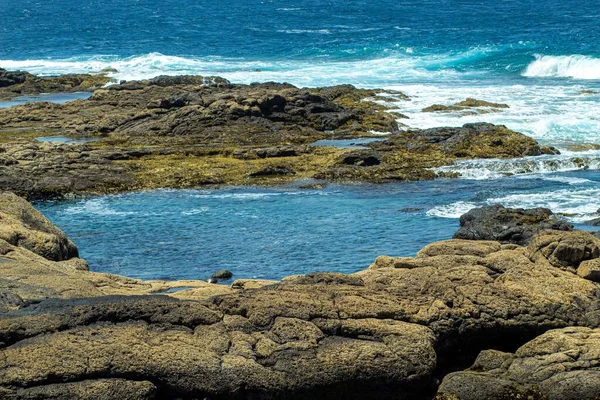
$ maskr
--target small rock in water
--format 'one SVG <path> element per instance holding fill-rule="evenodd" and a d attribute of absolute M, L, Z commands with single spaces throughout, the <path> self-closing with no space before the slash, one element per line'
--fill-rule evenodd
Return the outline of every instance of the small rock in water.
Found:
<path fill-rule="evenodd" d="M 399 211 L 406 213 L 411 213 L 418 212 L 423 210 L 423 208 L 413 207 L 405 207 L 407 208 L 403 208 Z"/>
<path fill-rule="evenodd" d="M 213 284 L 217 284 L 218 282 L 219 281 L 215 278 L 212 278 L 212 277 L 208 279 L 207 282 Z"/>
<path fill-rule="evenodd" d="M 232 272 L 224 269 L 225 270 L 220 270 L 216 272 L 212 275 L 211 279 L 228 279 L 232 278 L 233 274 Z"/>

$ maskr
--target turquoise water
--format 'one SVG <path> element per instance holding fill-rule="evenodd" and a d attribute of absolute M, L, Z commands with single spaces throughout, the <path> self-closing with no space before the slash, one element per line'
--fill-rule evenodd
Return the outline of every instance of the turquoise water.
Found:
<path fill-rule="evenodd" d="M 252 278 L 275 279 L 290 275 L 318 271 L 354 272 L 368 267 L 378 255 L 411 256 L 426 244 L 451 237 L 458 227 L 458 215 L 477 205 L 501 203 L 510 206 L 561 206 L 555 211 L 569 214 L 571 220 L 579 222 L 596 217 L 599 204 L 589 203 L 584 199 L 600 195 L 600 171 L 579 171 L 551 175 L 541 178 L 533 176 L 503 178 L 490 181 L 474 180 L 448 180 L 380 185 L 327 186 L 319 190 L 290 187 L 274 189 L 231 188 L 220 190 L 164 190 L 99 197 L 75 201 L 37 203 L 37 207 L 73 239 L 94 270 L 150 279 L 206 279 L 214 272 L 223 268 L 231 270 L 236 278 Z"/>

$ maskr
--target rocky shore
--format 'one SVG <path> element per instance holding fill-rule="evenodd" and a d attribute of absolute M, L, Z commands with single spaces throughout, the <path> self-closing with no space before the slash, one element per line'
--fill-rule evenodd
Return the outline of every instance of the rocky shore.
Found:
<path fill-rule="evenodd" d="M 0 361 L 0 394 L 7 399 L 125 398 L 129 399 L 206 398 L 302 398 L 506 399 L 596 399 L 599 393 L 600 357 L 597 340 L 600 333 L 600 238 L 559 223 L 548 210 L 510 210 L 494 207 L 473 211 L 463 222 L 463 229 L 478 233 L 478 240 L 453 239 L 427 245 L 413 258 L 379 257 L 369 269 L 352 274 L 316 273 L 273 281 L 236 281 L 229 287 L 197 281 L 169 282 L 140 280 L 89 271 L 73 243 L 26 201 L 10 193 L 0 194 Z M 490 240 L 489 236 L 509 225 L 521 233 Z M 187 289 L 170 293 L 175 286 Z M 534 225 L 541 229 L 529 236 Z"/>
<path fill-rule="evenodd" d="M 365 398 L 461 400 L 514 399 L 546 400 L 597 399 L 600 395 L 600 238 L 588 232 L 578 231 L 546 209 L 522 210 L 493 206 L 465 213 L 453 239 L 427 245 L 414 257 L 379 256 L 368 269 L 352 274 L 314 273 L 273 281 L 235 280 L 229 287 L 200 281 L 146 281 L 91 271 L 75 246 L 64 233 L 33 208 L 27 200 L 166 187 L 174 188 L 235 184 L 279 184 L 297 180 L 372 182 L 436 179 L 435 168 L 470 158 L 508 158 L 557 153 L 502 125 L 478 124 L 421 130 L 400 130 L 403 115 L 390 113 L 386 99 L 410 101 L 403 93 L 358 89 L 348 85 L 311 89 L 276 83 L 236 85 L 217 77 L 159 77 L 148 81 L 113 83 L 103 75 L 40 78 L 25 73 L 0 70 L 0 99 L 25 94 L 95 90 L 91 98 L 63 104 L 36 103 L 0 110 L 0 191 L 0 236 L 0 399 L 184 399 Z M 508 105 L 469 99 L 451 106 L 436 105 L 423 112 L 443 112 L 457 108 L 466 113 L 497 112 Z M 312 146 L 319 139 L 384 137 L 359 149 Z M 73 144 L 40 143 L 37 138 L 56 136 L 93 141 Z"/>
<path fill-rule="evenodd" d="M 404 93 L 361 89 L 348 85 L 310 89 L 300 89 L 288 84 L 268 83 L 236 86 L 220 77 L 158 77 L 151 80 L 114 84 L 100 88 L 111 80 L 102 75 L 84 75 L 42 78 L 19 72 L 0 71 L 0 92 L 5 96 L 30 93 L 95 90 L 91 98 L 62 104 L 34 103 L 0 110 L 0 189 L 9 190 L 29 199 L 48 198 L 91 193 L 96 194 L 155 188 L 186 188 L 207 185 L 275 185 L 300 180 L 383 182 L 432 179 L 450 174 L 434 172 L 434 168 L 453 164 L 456 160 L 474 158 L 508 158 L 557 153 L 555 149 L 541 146 L 532 139 L 499 125 L 485 124 L 468 124 L 462 127 L 403 131 L 399 123 L 405 116 L 389 111 L 389 101 L 411 101 Z M 368 144 L 366 149 L 347 149 L 311 146 L 317 140 L 378 137 L 386 140 Z M 40 143 L 36 138 L 57 136 L 86 141 L 78 144 Z M 465 104 L 469 107 L 495 104 L 468 99 Z"/>

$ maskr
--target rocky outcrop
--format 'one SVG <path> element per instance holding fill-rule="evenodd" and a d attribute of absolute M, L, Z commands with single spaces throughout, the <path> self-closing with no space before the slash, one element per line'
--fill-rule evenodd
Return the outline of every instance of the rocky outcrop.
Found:
<path fill-rule="evenodd" d="M 553 355 L 563 351 L 556 345 L 530 346 L 511 355 L 519 346 L 549 330 L 577 326 L 573 331 L 588 333 L 600 327 L 600 286 L 575 274 L 574 270 L 597 260 L 600 239 L 583 232 L 544 231 L 526 247 L 494 241 L 449 240 L 428 245 L 413 258 L 380 257 L 369 269 L 353 274 L 317 273 L 287 278 L 278 282 L 235 282 L 229 287 L 193 281 L 175 283 L 142 281 L 91 272 L 71 261 L 52 262 L 25 248 L 5 243 L 0 262 L 0 290 L 4 314 L 0 315 L 0 393 L 14 399 L 50 397 L 61 399 L 89 390 L 103 398 L 137 392 L 136 398 L 363 398 L 367 397 L 425 399 L 435 395 L 437 377 L 472 361 L 482 349 L 499 350 L 478 358 L 479 369 L 446 376 L 439 396 L 462 396 L 470 388 L 481 388 L 481 393 L 538 393 L 533 386 L 542 379 L 549 389 L 540 388 L 546 397 L 569 386 L 551 386 L 547 377 L 571 384 L 557 372 L 548 373 L 543 366 L 555 363 L 554 371 L 576 371 L 591 369 L 594 349 L 582 353 L 581 363 Z M 178 286 L 194 287 L 166 295 L 147 295 Z M 530 362 L 538 376 L 515 375 L 517 365 L 525 372 Z M 582 336 L 571 347 L 582 348 L 594 342 Z M 577 394 L 593 392 L 584 388 Z"/>
<path fill-rule="evenodd" d="M 472 209 L 460 217 L 460 229 L 455 233 L 454 238 L 459 239 L 482 240 L 494 240 L 503 243 L 512 243 L 520 245 L 528 245 L 533 236 L 544 230 L 572 231 L 574 227 L 563 220 L 558 218 L 548 209 L 543 208 L 529 209 L 516 209 L 506 208 L 500 205 L 495 205 Z"/>
<path fill-rule="evenodd" d="M 0 68 L 0 99 L 7 100 L 22 95 L 33 95 L 43 93 L 67 93 L 81 91 L 92 91 L 105 85 L 113 81 L 112 79 L 100 74 L 96 75 L 84 74 L 75 74 L 47 77 L 39 77 L 23 71 L 10 71 Z"/>
<path fill-rule="evenodd" d="M 78 256 L 78 249 L 66 236 L 62 231 L 55 226 L 25 200 L 11 193 L 0 193 L 0 239 L 9 245 L 24 248 L 49 260 L 56 261 L 64 261 Z"/>
<path fill-rule="evenodd" d="M 571 400 L 596 399 L 600 397 L 600 330 L 581 327 L 572 327 L 563 329 L 550 331 L 520 347 L 514 354 L 491 350 L 481 352 L 472 367 L 465 371 L 453 373 L 446 376 L 440 386 L 436 399 L 476 400 L 525 398 L 535 400 Z"/>
<path fill-rule="evenodd" d="M 287 183 L 297 179 L 307 179 L 382 182 L 433 179 L 439 176 L 452 176 L 447 172 L 435 172 L 433 168 L 453 164 L 458 158 L 515 157 L 553 153 L 554 149 L 539 146 L 534 140 L 504 127 L 487 124 L 468 124 L 459 128 L 441 128 L 400 132 L 396 118 L 380 100 L 390 98 L 401 101 L 407 97 L 400 93 L 361 89 L 348 85 L 309 89 L 300 89 L 288 84 L 269 83 L 246 85 L 234 85 L 222 78 L 193 76 L 169 77 L 162 76 L 150 80 L 126 82 L 96 90 L 91 98 L 63 104 L 35 103 L 0 110 L 0 190 L 10 190 L 31 199 L 90 193 L 111 193 L 139 189 L 196 187 L 202 185 L 259 185 Z M 323 139 L 369 137 L 375 132 L 392 132 L 384 142 L 370 144 L 371 150 L 342 149 L 309 146 L 312 142 Z M 76 139 L 93 139 L 97 141 L 84 145 L 35 143 L 36 137 L 65 136 Z M 40 78 L 25 77 L 26 83 Z M 68 77 L 60 77 L 67 83 L 73 80 Z M 10 75 L 14 81 L 20 74 Z"/>
<path fill-rule="evenodd" d="M 470 123 L 457 128 L 451 127 L 434 128 L 421 130 L 411 130 L 390 136 L 386 141 L 370 143 L 369 146 L 378 150 L 387 150 L 396 149 L 427 154 L 439 153 L 458 158 L 509 158 L 558 153 L 556 149 L 541 146 L 534 140 L 524 135 L 515 132 L 502 125 L 495 125 L 487 123 Z"/>

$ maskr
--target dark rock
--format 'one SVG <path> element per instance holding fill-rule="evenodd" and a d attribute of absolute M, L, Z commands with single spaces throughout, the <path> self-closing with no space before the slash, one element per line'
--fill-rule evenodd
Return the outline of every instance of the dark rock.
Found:
<path fill-rule="evenodd" d="M 428 152 L 434 150 L 440 151 L 446 154 L 461 158 L 499 158 L 533 156 L 544 154 L 556 154 L 557 149 L 541 147 L 535 140 L 511 130 L 502 125 L 496 125 L 488 123 L 469 123 L 459 127 L 444 127 L 419 130 L 412 130 L 391 135 L 384 141 L 373 143 L 369 147 L 380 150 L 401 148 L 408 151 L 421 152 Z"/>
<path fill-rule="evenodd" d="M 555 218 L 550 210 L 542 208 L 530 209 L 514 209 L 506 208 L 500 205 L 494 205 L 471 210 L 460 218 L 460 227 L 453 237 L 458 239 L 481 240 L 494 240 L 504 243 L 513 243 L 521 245 L 527 245 L 533 236 L 539 232 L 547 229 L 563 231 L 572 231 L 574 227 L 563 220 Z"/>
<path fill-rule="evenodd" d="M 257 177 L 274 176 L 278 176 L 293 175 L 295 172 L 288 167 L 284 166 L 270 166 L 258 171 L 249 174 L 250 177 Z"/>
<path fill-rule="evenodd" d="M 0 68 L 0 88 L 5 87 L 11 86 L 23 83 L 32 75 L 28 73 L 20 71 L 8 71 Z"/>
<path fill-rule="evenodd" d="M 423 208 L 413 207 L 408 207 L 400 209 L 401 212 L 408 213 L 413 213 L 418 212 L 423 210 Z"/>
<path fill-rule="evenodd" d="M 225 270 L 220 270 L 216 272 L 212 275 L 212 278 L 219 279 L 226 279 L 224 280 L 230 279 L 233 277 L 233 273 L 231 271 L 227 270 L 223 269 Z"/>
<path fill-rule="evenodd" d="M 371 150 L 356 150 L 345 153 L 341 158 L 339 162 L 345 165 L 353 165 L 365 167 L 378 165 L 381 164 L 382 154 Z"/>

